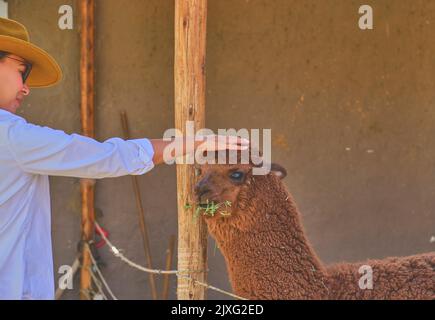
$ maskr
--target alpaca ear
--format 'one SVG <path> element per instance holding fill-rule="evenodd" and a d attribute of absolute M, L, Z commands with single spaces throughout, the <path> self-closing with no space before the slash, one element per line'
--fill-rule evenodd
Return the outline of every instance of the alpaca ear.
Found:
<path fill-rule="evenodd" d="M 280 179 L 284 179 L 287 175 L 287 172 L 285 168 L 280 165 L 276 163 L 272 163 L 271 166 L 271 173 L 280 178 Z"/>

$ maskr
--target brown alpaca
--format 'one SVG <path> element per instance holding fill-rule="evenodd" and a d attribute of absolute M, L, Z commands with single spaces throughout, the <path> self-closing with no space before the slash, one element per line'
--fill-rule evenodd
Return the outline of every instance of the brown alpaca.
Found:
<path fill-rule="evenodd" d="M 250 299 L 435 299 L 435 253 L 431 253 L 399 258 L 389 258 L 381 260 L 370 260 L 363 263 L 343 263 L 327 267 L 322 264 L 306 238 L 300 219 L 300 215 L 294 201 L 281 180 L 287 175 L 285 169 L 276 164 L 272 164 L 272 171 L 267 176 L 252 175 L 253 164 L 233 165 L 204 165 L 200 167 L 199 181 L 195 187 L 199 203 L 213 202 L 218 203 L 231 202 L 231 207 L 222 206 L 211 216 L 205 216 L 209 232 L 215 239 L 225 258 L 233 291 L 238 295 Z M 373 289 L 360 289 L 359 282 L 363 274 L 358 273 L 362 265 L 371 266 L 373 273 Z"/>

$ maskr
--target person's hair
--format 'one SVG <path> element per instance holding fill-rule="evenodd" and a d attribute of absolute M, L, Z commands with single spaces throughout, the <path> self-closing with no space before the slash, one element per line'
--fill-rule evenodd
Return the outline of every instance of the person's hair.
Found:
<path fill-rule="evenodd" d="M 0 61 L 3 61 L 4 59 L 8 54 L 8 52 L 0 51 Z"/>

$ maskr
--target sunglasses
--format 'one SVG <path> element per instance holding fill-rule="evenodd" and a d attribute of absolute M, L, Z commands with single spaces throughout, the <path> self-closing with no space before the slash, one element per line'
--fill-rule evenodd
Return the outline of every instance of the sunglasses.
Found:
<path fill-rule="evenodd" d="M 23 84 L 24 84 L 29 76 L 32 69 L 32 64 L 26 61 L 25 61 L 10 57 L 11 56 L 5 56 L 5 58 L 7 58 L 23 63 L 25 65 L 25 69 L 23 73 L 22 72 L 22 76 Z"/>

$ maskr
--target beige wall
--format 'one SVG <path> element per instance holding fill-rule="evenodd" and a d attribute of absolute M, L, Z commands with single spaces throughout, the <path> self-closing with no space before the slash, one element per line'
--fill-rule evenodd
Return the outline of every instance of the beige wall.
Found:
<path fill-rule="evenodd" d="M 432 138 L 435 131 L 435 42 L 435 3 L 427 1 L 368 1 L 375 11 L 375 30 L 362 32 L 357 26 L 359 1 L 338 0 L 318 1 L 274 0 L 209 0 L 207 62 L 207 127 L 212 128 L 272 128 L 273 159 L 286 167 L 289 173 L 285 181 L 298 203 L 308 235 L 319 255 L 326 262 L 406 255 L 435 250 L 429 239 L 435 234 L 435 143 Z M 97 0 L 97 133 L 99 140 L 121 135 L 119 111 L 127 110 L 133 137 L 158 137 L 173 124 L 173 0 Z M 57 58 L 64 69 L 65 79 L 58 87 L 46 90 L 34 90 L 19 113 L 30 121 L 73 132 L 80 132 L 79 101 L 79 25 L 77 3 L 70 0 L 9 0 L 10 17 L 19 20 L 29 28 L 33 41 L 45 48 Z M 99 222 L 110 231 L 111 239 L 131 258 L 140 263 L 145 263 L 130 177 L 97 181 L 96 205 L 105 215 Z M 169 236 L 177 230 L 175 168 L 162 166 L 141 177 L 140 182 L 153 246 L 152 251 L 156 267 L 164 267 L 164 256 Z M 73 262 L 80 234 L 80 199 L 78 179 L 53 177 L 51 181 L 55 267 Z M 112 257 L 106 247 L 100 251 L 106 266 L 103 271 L 115 294 L 122 299 L 150 299 L 147 275 L 132 269 Z M 224 289 L 229 289 L 223 258 L 210 240 L 209 283 Z M 58 7 L 69 3 L 75 10 L 75 28 L 71 32 L 57 29 Z M 78 290 L 65 294 L 66 299 L 78 298 Z M 211 291 L 208 298 L 226 298 Z M 171 297 L 175 298 L 175 282 L 172 278 Z"/>

